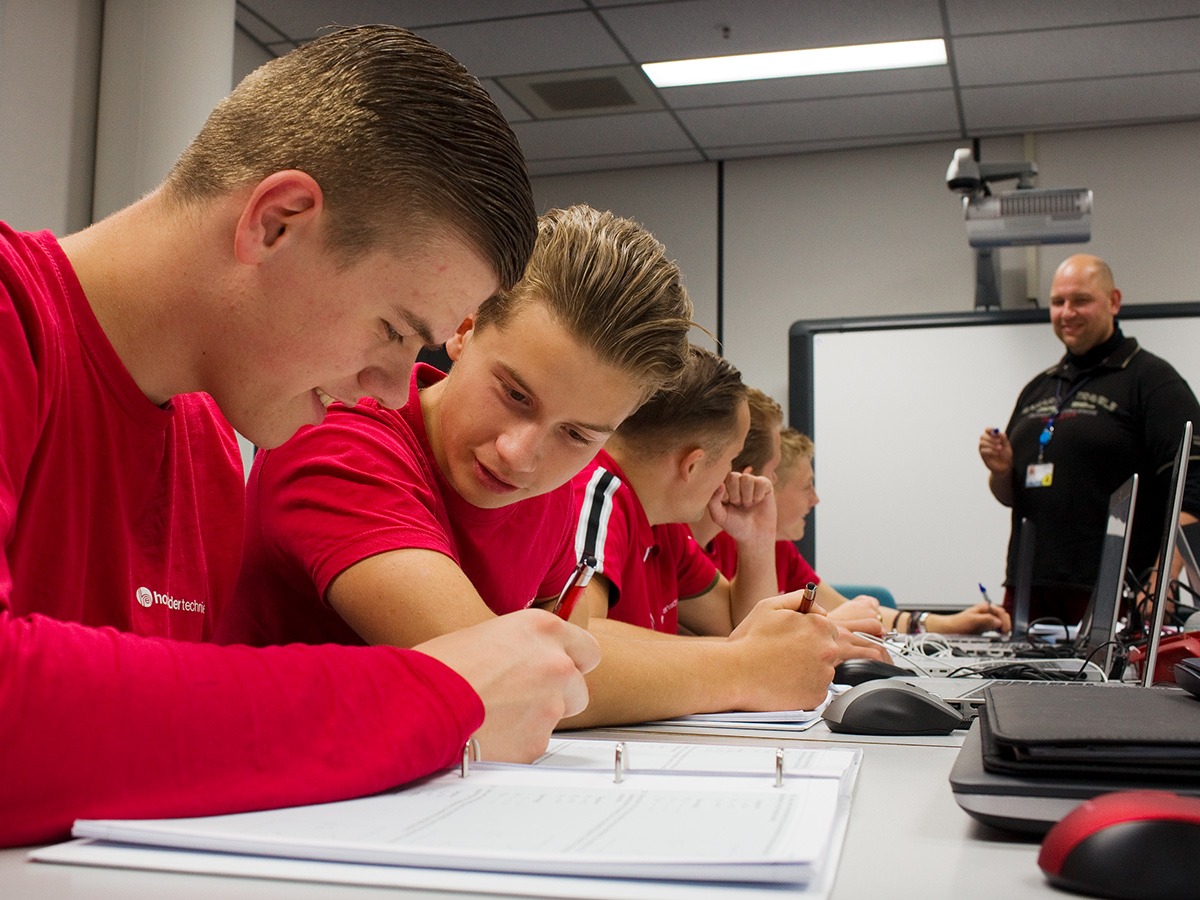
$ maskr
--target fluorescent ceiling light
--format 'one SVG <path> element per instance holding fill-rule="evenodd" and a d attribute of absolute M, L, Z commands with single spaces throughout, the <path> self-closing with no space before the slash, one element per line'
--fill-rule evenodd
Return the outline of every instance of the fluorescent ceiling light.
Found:
<path fill-rule="evenodd" d="M 943 65 L 948 63 L 943 39 L 929 39 L 824 48 L 820 48 L 650 63 L 641 67 L 653 83 L 660 88 L 688 85 L 719 83 L 823 74 Z"/>

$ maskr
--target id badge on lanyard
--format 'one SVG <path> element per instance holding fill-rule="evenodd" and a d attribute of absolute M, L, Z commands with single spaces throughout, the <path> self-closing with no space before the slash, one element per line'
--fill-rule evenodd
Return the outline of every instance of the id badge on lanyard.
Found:
<path fill-rule="evenodd" d="M 1085 377 L 1076 382 L 1062 398 L 1056 398 L 1056 408 L 1048 418 L 1038 439 L 1039 443 L 1037 461 L 1026 468 L 1025 488 L 1043 488 L 1052 486 L 1053 482 L 1054 464 L 1044 460 L 1046 447 L 1053 438 L 1057 419 L 1064 408 L 1088 379 Z"/>

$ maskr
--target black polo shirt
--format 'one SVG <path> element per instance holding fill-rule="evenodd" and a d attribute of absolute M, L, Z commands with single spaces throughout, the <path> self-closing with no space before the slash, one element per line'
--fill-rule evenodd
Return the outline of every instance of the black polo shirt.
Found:
<path fill-rule="evenodd" d="M 1016 526 L 1023 516 L 1035 523 L 1037 537 L 1033 579 L 1034 586 L 1092 590 L 1097 575 L 1110 494 L 1136 471 L 1141 477 L 1128 567 L 1141 579 L 1155 563 L 1163 530 L 1171 470 L 1186 420 L 1200 430 L 1200 406 L 1188 385 L 1170 364 L 1139 347 L 1136 339 L 1125 337 L 1118 326 L 1112 338 L 1083 356 L 1066 355 L 1054 366 L 1035 377 L 1021 392 L 1006 430 L 1014 449 L 1013 488 L 1013 529 L 1008 550 L 1008 578 L 1011 585 L 1015 572 Z M 1044 462 L 1054 464 L 1051 486 L 1026 488 L 1026 468 L 1038 458 L 1039 436 L 1057 409 L 1053 436 L 1044 449 Z M 1183 509 L 1200 516 L 1200 464 L 1191 465 Z M 1200 459 L 1200 435 L 1193 442 L 1191 457 Z"/>

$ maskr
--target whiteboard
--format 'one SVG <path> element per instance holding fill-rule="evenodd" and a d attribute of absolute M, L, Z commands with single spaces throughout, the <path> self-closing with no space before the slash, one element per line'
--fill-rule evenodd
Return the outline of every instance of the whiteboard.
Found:
<path fill-rule="evenodd" d="M 797 321 L 789 334 L 789 423 L 814 438 L 817 505 L 800 548 L 826 582 L 879 584 L 889 588 L 903 607 L 959 607 L 978 601 L 981 582 L 995 601 L 1001 598 L 1010 516 L 987 489 L 987 472 L 977 453 L 978 437 L 985 427 L 1005 427 L 1022 386 L 1061 357 L 1064 349 L 1051 330 L 1047 310 Z M 1200 385 L 1200 303 L 1124 306 L 1119 320 L 1125 335 L 1136 337 L 1144 348 L 1170 361 L 1192 386 Z"/>

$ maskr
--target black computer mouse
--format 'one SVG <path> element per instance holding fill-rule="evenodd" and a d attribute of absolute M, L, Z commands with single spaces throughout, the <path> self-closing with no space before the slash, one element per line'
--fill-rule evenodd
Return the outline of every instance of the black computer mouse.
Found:
<path fill-rule="evenodd" d="M 874 659 L 863 658 L 847 659 L 836 666 L 833 683 L 837 684 L 856 685 L 871 680 L 902 675 L 911 676 L 915 674 L 913 670 Z"/>
<path fill-rule="evenodd" d="M 1174 671 L 1176 684 L 1198 698 L 1200 698 L 1200 659 L 1192 657 L 1182 660 L 1174 666 Z"/>
<path fill-rule="evenodd" d="M 1043 840 L 1037 863 L 1053 886 L 1084 894 L 1120 900 L 1167 900 L 1171 898 L 1195 898 L 1200 891 L 1200 798 L 1184 797 L 1167 791 L 1145 790 L 1107 793 L 1082 803 L 1051 828 Z"/>
<path fill-rule="evenodd" d="M 852 687 L 833 698 L 822 714 L 831 731 L 856 734 L 895 735 L 924 735 L 947 734 L 964 724 L 961 714 L 940 698 L 909 682 L 878 678 Z"/>

